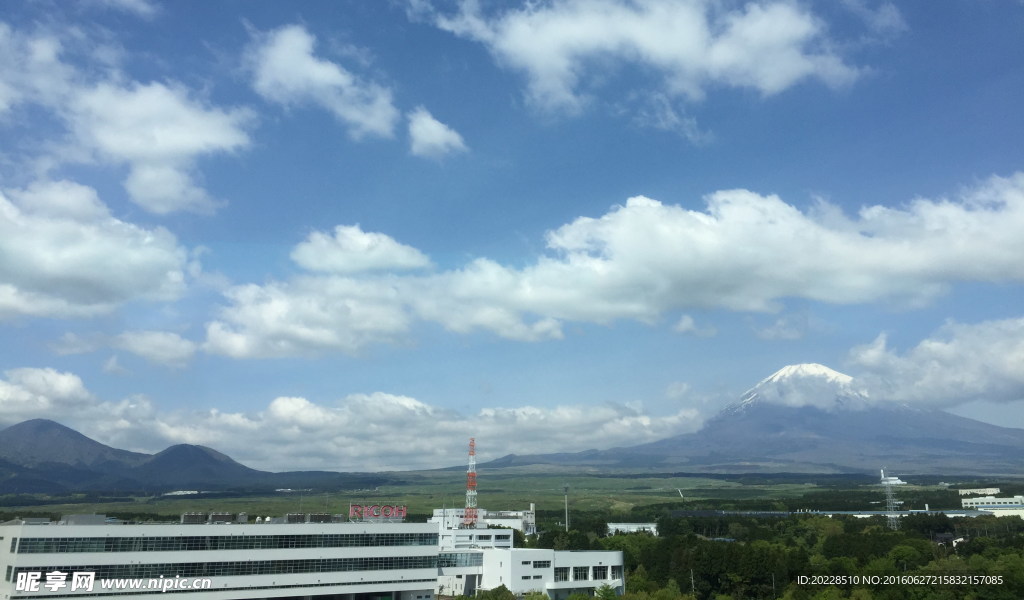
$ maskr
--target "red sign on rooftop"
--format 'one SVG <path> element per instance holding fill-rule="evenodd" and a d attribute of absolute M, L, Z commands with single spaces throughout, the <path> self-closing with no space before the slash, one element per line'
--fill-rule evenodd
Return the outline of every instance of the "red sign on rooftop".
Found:
<path fill-rule="evenodd" d="M 401 521 L 407 516 L 407 506 L 391 505 L 366 505 L 350 504 L 349 519 L 366 520 L 394 520 Z"/>

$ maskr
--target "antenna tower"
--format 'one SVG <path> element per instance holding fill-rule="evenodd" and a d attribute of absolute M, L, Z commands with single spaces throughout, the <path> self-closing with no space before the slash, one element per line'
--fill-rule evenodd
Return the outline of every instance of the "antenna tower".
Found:
<path fill-rule="evenodd" d="M 477 497 L 475 443 L 475 438 L 470 438 L 469 445 L 469 458 L 467 474 L 466 497 L 466 503 L 463 524 L 463 528 L 472 528 L 476 527 L 477 521 Z"/>

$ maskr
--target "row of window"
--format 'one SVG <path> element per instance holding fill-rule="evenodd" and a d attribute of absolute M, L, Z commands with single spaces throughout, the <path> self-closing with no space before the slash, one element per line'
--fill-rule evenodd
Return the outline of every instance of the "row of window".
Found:
<path fill-rule="evenodd" d="M 259 586 L 242 586 L 227 588 L 217 588 L 220 592 L 244 590 L 250 591 L 257 590 L 284 590 L 296 588 L 321 588 L 339 586 L 352 586 L 401 584 L 420 583 L 430 584 L 435 583 L 435 579 L 404 579 L 398 580 L 343 582 L 336 582 L 318 583 L 306 582 L 298 584 Z M 94 593 L 52 594 L 48 592 L 45 596 L 48 600 L 62 598 L 74 598 L 123 596 L 124 592 L 119 590 L 114 592 Z M 38 594 L 12 595 L 11 600 L 28 600 L 40 598 Z M 194 593 L 194 590 L 170 590 L 160 594 Z M 429 594 L 424 598 L 432 598 Z M 267 597 L 267 593 L 260 596 Z"/>
<path fill-rule="evenodd" d="M 382 534 L 322 534 L 288 535 L 202 536 L 107 537 L 39 538 L 22 538 L 19 545 L 16 539 L 12 540 L 11 552 L 26 553 L 128 552 L 167 551 L 203 551 L 303 548 L 365 547 L 384 546 L 437 546 L 439 536 L 435 533 L 386 533 Z"/>
<path fill-rule="evenodd" d="M 440 553 L 438 557 L 438 567 L 467 567 L 482 566 L 483 562 L 483 555 L 477 551 L 473 553 Z"/>
<path fill-rule="evenodd" d="M 253 561 L 228 561 L 154 564 L 88 565 L 33 566 L 19 567 L 14 572 L 43 572 L 58 571 L 71 572 L 94 572 L 96 579 L 128 578 L 143 579 L 179 576 L 185 578 L 195 578 L 303 573 L 313 573 L 437 568 L 437 557 L 432 555 L 409 557 L 368 557 L 356 558 Z"/>
<path fill-rule="evenodd" d="M 571 567 L 572 580 L 608 580 L 609 566 L 596 566 L 592 567 L 582 566 Z M 559 582 L 570 581 L 570 567 L 556 567 L 554 570 L 554 581 Z M 623 567 L 620 565 L 611 565 L 611 579 L 621 579 L 623 576 Z"/>

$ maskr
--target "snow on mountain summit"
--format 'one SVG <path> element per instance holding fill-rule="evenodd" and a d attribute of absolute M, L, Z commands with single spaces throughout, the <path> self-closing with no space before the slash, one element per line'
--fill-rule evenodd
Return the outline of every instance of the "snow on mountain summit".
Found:
<path fill-rule="evenodd" d="M 850 384 L 854 378 L 844 374 L 833 370 L 823 365 L 815 363 L 803 363 L 805 364 L 789 365 L 777 371 L 762 381 L 761 383 L 774 382 L 796 377 L 821 377 L 833 382 L 845 385 Z"/>
<path fill-rule="evenodd" d="M 754 405 L 764 403 L 795 407 L 812 406 L 828 410 L 859 408 L 867 402 L 867 395 L 856 387 L 852 377 L 816 363 L 808 363 L 786 366 L 764 379 L 744 394 L 738 403 L 732 405 L 723 412 L 730 413 L 743 412 Z"/>

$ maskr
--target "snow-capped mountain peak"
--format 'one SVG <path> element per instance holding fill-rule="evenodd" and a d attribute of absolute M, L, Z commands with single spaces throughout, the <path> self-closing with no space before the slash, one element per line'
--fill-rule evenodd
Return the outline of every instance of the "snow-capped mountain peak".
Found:
<path fill-rule="evenodd" d="M 812 406 L 828 410 L 857 408 L 863 406 L 867 399 L 867 394 L 856 388 L 853 378 L 823 365 L 811 363 L 786 366 L 764 379 L 744 394 L 739 402 L 728 407 L 724 412 L 728 414 L 742 412 L 754 405 L 764 403 L 795 407 L 804 406 Z"/>
<path fill-rule="evenodd" d="M 819 377 L 843 385 L 849 385 L 854 379 L 848 375 L 838 372 L 820 364 L 814 363 L 803 363 L 805 364 L 789 365 L 777 371 L 762 381 L 761 384 L 776 382 L 793 378 Z"/>

